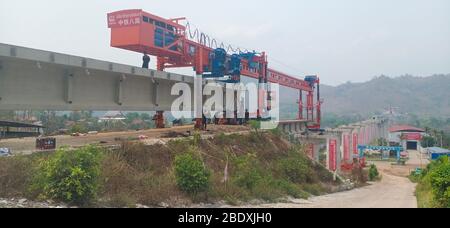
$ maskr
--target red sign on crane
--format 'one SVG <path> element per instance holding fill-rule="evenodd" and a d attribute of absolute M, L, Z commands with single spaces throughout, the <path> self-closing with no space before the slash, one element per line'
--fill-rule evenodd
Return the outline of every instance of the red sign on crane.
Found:
<path fill-rule="evenodd" d="M 142 10 L 130 10 L 126 11 L 123 11 L 119 13 L 114 13 L 108 14 L 108 27 L 110 28 L 114 28 L 130 26 L 140 25 L 141 23 Z"/>

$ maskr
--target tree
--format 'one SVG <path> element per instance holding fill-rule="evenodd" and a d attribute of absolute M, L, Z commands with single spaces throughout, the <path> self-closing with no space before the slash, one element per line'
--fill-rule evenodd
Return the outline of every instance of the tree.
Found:
<path fill-rule="evenodd" d="M 389 145 L 388 141 L 384 138 L 379 138 L 377 141 L 377 145 L 380 146 L 388 146 Z"/>
<path fill-rule="evenodd" d="M 125 122 L 129 124 L 130 123 L 137 119 L 141 118 L 140 117 L 139 113 L 135 112 L 131 112 L 133 113 L 127 113 L 125 117 L 126 117 L 126 118 Z"/>
<path fill-rule="evenodd" d="M 15 117 L 15 112 L 13 111 L 0 111 L 0 119 L 5 120 L 13 120 Z"/>
<path fill-rule="evenodd" d="M 70 117 L 71 120 L 74 121 L 79 121 L 82 117 L 81 113 L 78 111 L 73 111 L 75 112 L 71 112 Z"/>
<path fill-rule="evenodd" d="M 422 146 L 427 148 L 430 147 L 434 147 L 436 145 L 436 141 L 434 137 L 428 136 L 424 136 L 422 139 L 421 144 Z"/>
<path fill-rule="evenodd" d="M 142 113 L 140 116 L 141 119 L 145 121 L 153 120 L 152 119 L 152 117 L 147 113 Z"/>

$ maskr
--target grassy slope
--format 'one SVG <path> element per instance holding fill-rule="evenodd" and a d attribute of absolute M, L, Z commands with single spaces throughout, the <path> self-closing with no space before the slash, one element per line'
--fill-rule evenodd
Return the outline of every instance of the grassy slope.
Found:
<path fill-rule="evenodd" d="M 107 152 L 102 162 L 101 173 L 101 187 L 98 192 L 99 200 L 93 203 L 98 206 L 132 206 L 138 203 L 146 205 L 157 205 L 164 202 L 174 206 L 187 205 L 193 202 L 215 202 L 224 200 L 231 204 L 256 199 L 272 201 L 288 195 L 300 198 L 305 198 L 312 194 L 316 195 L 329 192 L 334 184 L 330 173 L 321 166 L 310 161 L 303 153 L 303 149 L 290 144 L 274 133 L 252 133 L 247 135 L 219 135 L 212 139 L 205 140 L 183 139 L 172 141 L 165 145 L 156 145 L 148 146 L 137 143 L 124 143 L 121 148 Z M 0 197 L 25 197 L 31 199 L 36 199 L 40 192 L 30 191 L 32 176 L 40 159 L 46 159 L 47 154 L 22 157 L 4 158 L 0 159 Z M 177 187 L 173 164 L 175 157 L 180 154 L 190 151 L 198 154 L 207 168 L 211 170 L 210 188 L 208 192 L 194 196 L 184 194 Z M 223 182 L 225 172 L 229 173 L 227 182 Z"/>

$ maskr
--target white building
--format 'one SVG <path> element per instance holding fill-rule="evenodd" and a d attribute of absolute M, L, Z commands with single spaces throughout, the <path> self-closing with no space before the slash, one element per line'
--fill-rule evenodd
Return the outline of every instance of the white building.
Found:
<path fill-rule="evenodd" d="M 418 128 L 406 125 L 393 125 L 389 130 L 389 143 L 392 145 L 399 145 L 408 150 L 419 150 L 421 147 L 421 143 L 422 137 L 426 135 L 425 130 Z"/>

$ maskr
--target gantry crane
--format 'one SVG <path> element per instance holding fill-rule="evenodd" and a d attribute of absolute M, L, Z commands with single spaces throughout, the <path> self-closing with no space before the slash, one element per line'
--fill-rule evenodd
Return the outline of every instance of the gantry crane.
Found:
<path fill-rule="evenodd" d="M 240 83 L 241 75 L 257 79 L 260 84 L 276 83 L 299 91 L 298 114 L 298 120 L 304 120 L 303 111 L 305 106 L 303 102 L 303 92 L 306 92 L 306 100 L 307 120 L 313 124 L 308 127 L 312 129 L 320 129 L 321 116 L 320 81 L 317 76 L 307 76 L 304 81 L 281 72 L 268 68 L 268 62 L 266 53 L 260 53 L 244 51 L 220 44 L 215 40 L 197 30 L 191 31 L 190 24 L 181 25 L 185 18 L 165 19 L 138 9 L 119 11 L 108 14 L 108 26 L 111 30 L 111 46 L 118 48 L 151 55 L 157 57 L 157 70 L 163 71 L 168 68 L 192 67 L 197 75 L 208 78 L 214 78 L 220 81 L 231 83 Z M 266 110 L 270 110 L 270 107 L 262 107 L 261 95 L 258 101 L 258 117 Z M 314 93 L 317 87 L 317 101 L 314 105 Z M 316 114 L 314 119 L 314 109 Z"/>

